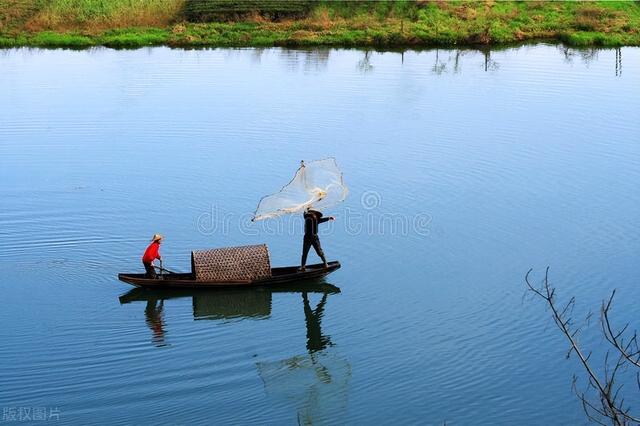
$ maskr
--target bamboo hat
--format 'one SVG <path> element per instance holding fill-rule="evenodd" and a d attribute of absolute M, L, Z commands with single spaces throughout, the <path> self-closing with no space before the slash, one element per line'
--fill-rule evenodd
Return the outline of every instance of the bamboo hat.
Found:
<path fill-rule="evenodd" d="M 162 235 L 158 234 L 154 234 L 152 240 L 153 241 L 159 241 L 163 239 L 164 237 Z"/>

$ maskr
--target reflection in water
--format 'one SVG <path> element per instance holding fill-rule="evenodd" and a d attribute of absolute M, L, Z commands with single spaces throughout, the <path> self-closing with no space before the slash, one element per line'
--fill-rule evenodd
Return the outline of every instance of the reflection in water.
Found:
<path fill-rule="evenodd" d="M 286 49 L 280 50 L 280 55 L 290 70 L 297 70 L 302 64 L 302 68 L 306 71 L 320 71 L 326 69 L 331 51 L 330 49 L 316 49 L 308 50 Z"/>
<path fill-rule="evenodd" d="M 461 70 L 461 58 L 466 55 L 477 53 L 481 53 L 483 57 L 483 66 L 485 72 L 491 71 L 495 71 L 499 69 L 499 65 L 495 60 L 491 58 L 491 50 L 486 48 L 479 50 L 464 49 L 448 50 L 443 51 L 449 55 L 444 58 L 442 56 L 441 49 L 435 49 L 435 59 L 434 64 L 431 69 L 432 73 L 439 75 L 446 74 L 451 70 L 454 74 L 458 74 Z M 401 58 L 403 64 L 405 58 Z"/>
<path fill-rule="evenodd" d="M 364 50 L 364 55 L 362 59 L 358 61 L 357 65 L 357 69 L 364 73 L 370 72 L 373 68 L 373 67 L 370 62 L 370 53 L 372 53 L 368 50 Z M 401 60 L 404 61 L 404 58 L 402 54 Z"/>
<path fill-rule="evenodd" d="M 327 293 L 324 293 L 321 300 L 318 304 L 315 309 L 311 309 L 308 297 L 307 292 L 303 292 L 302 295 L 304 306 L 305 317 L 307 332 L 307 350 L 311 353 L 326 349 L 327 346 L 332 346 L 329 336 L 323 336 L 321 328 L 321 320 L 326 302 L 327 298 Z"/>
<path fill-rule="evenodd" d="M 590 48 L 586 49 L 582 49 L 578 50 L 578 53 L 585 64 L 588 64 L 598 59 L 598 56 L 599 50 L 595 48 Z"/>
<path fill-rule="evenodd" d="M 267 318 L 271 315 L 272 292 L 258 289 L 252 291 L 240 290 L 228 290 L 221 292 L 208 292 L 204 294 L 194 294 L 192 299 L 193 315 L 195 320 L 219 320 L 239 318 L 249 318 L 260 319 Z"/>
<path fill-rule="evenodd" d="M 192 297 L 193 316 L 195 320 L 269 319 L 271 313 L 273 293 L 301 293 L 306 330 L 306 345 L 307 353 L 293 356 L 279 361 L 256 363 L 258 372 L 270 397 L 294 406 L 299 424 L 325 423 L 330 419 L 342 419 L 346 414 L 351 367 L 347 360 L 333 351 L 334 346 L 329 335 L 322 332 L 322 321 L 329 294 L 339 294 L 340 289 L 321 280 L 296 285 L 243 289 L 204 289 L 200 290 L 152 289 L 135 288 L 118 298 L 122 304 L 146 302 L 145 313 L 146 323 L 152 331 L 152 341 L 157 346 L 166 346 L 163 313 L 165 300 Z M 320 300 L 315 304 L 309 297 L 314 293 L 321 294 Z"/>
<path fill-rule="evenodd" d="M 491 50 L 486 48 L 481 51 L 484 57 L 484 70 L 485 72 L 490 71 L 494 71 L 498 69 L 499 65 L 496 61 L 491 59 Z"/>
<path fill-rule="evenodd" d="M 319 322 L 327 295 L 339 293 L 341 289 L 320 280 L 297 285 L 262 287 L 246 289 L 231 288 L 227 289 L 154 289 L 134 288 L 119 298 L 121 304 L 126 304 L 134 302 L 146 302 L 145 315 L 146 322 L 153 334 L 153 342 L 158 346 L 165 346 L 165 323 L 163 319 L 164 301 L 171 299 L 192 298 L 193 316 L 195 320 L 265 319 L 271 316 L 272 297 L 273 293 L 303 293 L 303 298 L 307 300 L 307 293 L 322 293 L 324 303 L 311 314 L 316 317 L 317 326 L 312 326 L 320 330 Z"/>
<path fill-rule="evenodd" d="M 157 346 L 166 346 L 163 316 L 164 301 L 153 298 L 148 298 L 145 310 L 145 316 L 146 322 L 153 334 L 152 341 Z"/>
<path fill-rule="evenodd" d="M 330 352 L 319 352 L 314 355 L 300 355 L 285 359 L 281 361 L 257 363 L 257 368 L 264 383 L 267 394 L 277 402 L 281 402 L 295 406 L 298 424 L 310 425 L 314 424 L 331 424 L 345 418 L 348 401 L 348 390 L 351 373 L 351 366 L 345 358 Z"/>
<path fill-rule="evenodd" d="M 425 52 L 433 52 L 435 58 L 433 66 L 431 68 L 431 72 L 437 75 L 441 75 L 450 72 L 457 74 L 461 71 L 461 58 L 465 56 L 473 56 L 479 53 L 483 58 L 483 67 L 485 72 L 496 71 L 500 68 L 500 64 L 492 57 L 492 53 L 496 51 L 488 48 L 474 49 L 465 48 L 463 49 L 450 49 L 442 50 L 437 48 L 433 51 L 428 50 Z M 567 63 L 573 63 L 575 57 L 579 57 L 583 63 L 588 64 L 598 59 L 598 54 L 602 49 L 593 47 L 587 48 L 573 48 L 559 44 L 558 49 Z M 374 70 L 374 58 L 371 50 L 363 50 L 361 59 L 357 61 L 356 68 L 363 73 L 367 73 Z M 622 70 L 622 52 L 621 48 L 615 48 L 615 76 L 621 76 Z M 399 52 L 399 60 L 401 64 L 405 64 L 405 50 Z M 290 52 L 286 57 L 295 57 Z"/>
<path fill-rule="evenodd" d="M 439 49 L 436 49 L 435 56 L 435 63 L 433 67 L 432 68 L 432 72 L 435 74 L 439 75 L 446 71 L 446 64 L 441 62 L 440 63 L 439 53 Z"/>
<path fill-rule="evenodd" d="M 472 56 L 479 53 L 483 55 L 483 65 L 484 71 L 495 71 L 499 69 L 499 63 L 491 57 L 492 50 L 486 48 L 478 50 L 476 49 L 448 49 L 444 50 L 436 48 L 434 51 L 429 50 L 423 51 L 428 53 L 433 52 L 435 59 L 433 66 L 431 68 L 431 72 L 437 75 L 441 75 L 450 72 L 456 74 L 460 72 L 462 63 L 461 58 L 465 56 Z M 363 50 L 361 59 L 356 62 L 356 69 L 363 73 L 371 72 L 375 68 L 373 64 L 374 58 L 371 50 Z M 403 50 L 398 52 L 399 56 L 399 60 L 401 64 L 405 64 L 405 54 L 409 50 Z"/>
<path fill-rule="evenodd" d="M 305 72 L 325 71 L 331 55 L 332 49 L 324 49 L 320 48 L 314 49 L 306 49 L 270 48 L 258 47 L 256 48 L 234 48 L 224 49 L 225 56 L 229 59 L 247 57 L 255 64 L 259 64 L 270 55 L 274 53 L 281 59 L 281 63 L 291 71 L 303 70 Z"/>
<path fill-rule="evenodd" d="M 598 53 L 600 49 L 592 47 L 586 48 L 573 48 L 561 45 L 557 48 L 560 50 L 564 57 L 565 62 L 569 63 L 573 63 L 574 57 L 580 57 L 580 58 L 584 64 L 588 65 L 592 62 L 598 58 Z"/>
<path fill-rule="evenodd" d="M 587 65 L 598 59 L 598 53 L 602 50 L 594 47 L 577 49 L 561 45 L 559 49 L 564 56 L 565 61 L 568 63 L 573 63 L 573 61 L 576 56 L 580 57 L 583 63 Z M 622 49 L 618 47 L 619 48 L 615 48 L 615 54 L 614 75 L 619 78 L 622 74 Z"/>
<path fill-rule="evenodd" d="M 257 63 L 261 63 L 262 57 L 265 51 L 265 48 L 258 47 L 254 49 L 251 52 L 250 56 L 252 60 L 252 62 Z"/>
<path fill-rule="evenodd" d="M 303 291 L 302 296 L 306 327 L 307 343 L 307 354 L 294 356 L 276 362 L 257 362 L 257 368 L 265 386 L 268 395 L 275 400 L 284 401 L 294 406 L 297 412 L 297 424 L 310 425 L 316 423 L 328 423 L 332 420 L 343 419 L 346 414 L 348 395 L 348 386 L 351 375 L 351 366 L 346 359 L 327 349 L 333 345 L 329 336 L 323 334 L 321 324 L 328 293 L 324 293 L 320 300 L 313 309 L 307 293 Z"/>

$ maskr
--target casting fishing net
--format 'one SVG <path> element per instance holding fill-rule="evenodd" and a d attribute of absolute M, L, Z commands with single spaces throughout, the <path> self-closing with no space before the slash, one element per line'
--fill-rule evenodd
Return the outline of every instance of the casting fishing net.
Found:
<path fill-rule="evenodd" d="M 303 212 L 308 207 L 321 211 L 337 204 L 346 198 L 348 190 L 343 180 L 343 176 L 334 158 L 306 162 L 302 162 L 293 179 L 278 192 L 274 194 L 266 196 L 261 199 L 255 212 L 253 220 L 259 220 L 276 217 L 286 214 Z"/>

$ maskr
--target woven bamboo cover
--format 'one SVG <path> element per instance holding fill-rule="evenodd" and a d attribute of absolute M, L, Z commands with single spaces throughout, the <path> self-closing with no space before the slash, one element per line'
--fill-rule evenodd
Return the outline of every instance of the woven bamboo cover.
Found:
<path fill-rule="evenodd" d="M 268 250 L 266 244 L 258 245 L 235 247 L 231 247 L 198 251 L 192 251 L 192 271 L 195 275 L 196 281 L 213 281 L 218 282 L 231 281 L 254 280 L 271 277 L 271 270 Z"/>

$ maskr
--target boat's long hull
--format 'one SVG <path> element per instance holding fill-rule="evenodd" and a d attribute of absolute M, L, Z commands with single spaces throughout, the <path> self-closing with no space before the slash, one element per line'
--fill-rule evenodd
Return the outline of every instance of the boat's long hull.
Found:
<path fill-rule="evenodd" d="M 305 271 L 299 271 L 297 267 L 290 267 L 272 268 L 272 276 L 268 278 L 254 281 L 223 282 L 213 281 L 196 281 L 191 274 L 174 274 L 172 273 L 161 276 L 156 279 L 147 278 L 145 274 L 133 274 L 124 273 L 118 275 L 118 279 L 129 284 L 139 287 L 172 288 L 210 288 L 221 287 L 225 288 L 232 287 L 265 286 L 285 283 L 308 279 L 320 278 L 342 267 L 338 261 L 328 262 L 328 267 L 325 268 L 323 264 L 308 265 Z"/>

